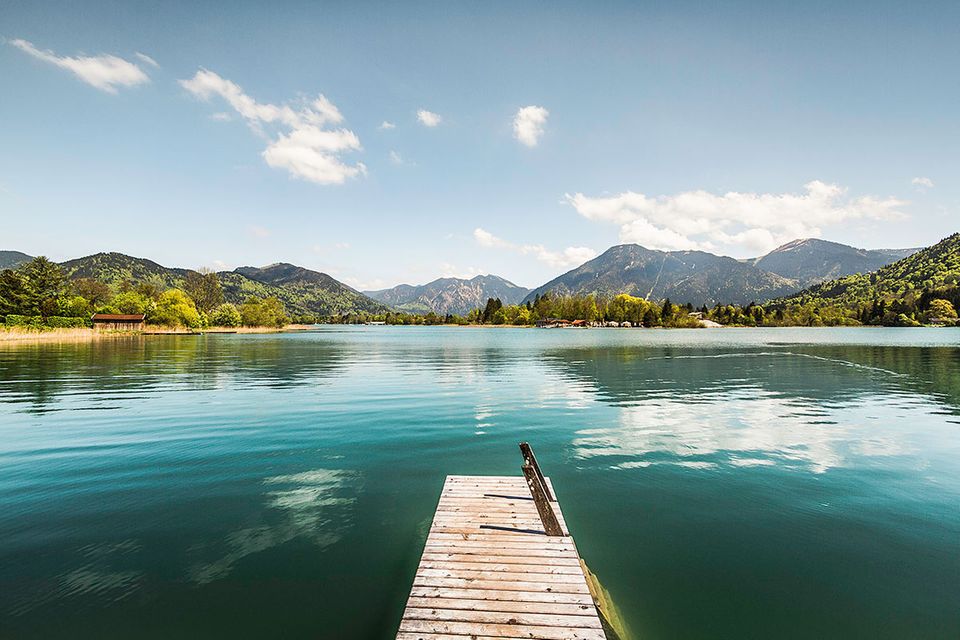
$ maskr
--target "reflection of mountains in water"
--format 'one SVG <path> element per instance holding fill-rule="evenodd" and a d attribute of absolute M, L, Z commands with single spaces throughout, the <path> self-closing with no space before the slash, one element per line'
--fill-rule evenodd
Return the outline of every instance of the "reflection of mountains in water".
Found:
<path fill-rule="evenodd" d="M 555 349 L 544 352 L 544 361 L 596 386 L 600 397 L 614 403 L 632 402 L 641 397 L 675 397 L 694 403 L 706 394 L 754 388 L 770 393 L 825 403 L 854 401 L 866 395 L 872 396 L 898 391 L 928 395 L 960 415 L 960 350 L 948 347 L 898 347 L 854 345 L 792 345 L 783 347 L 740 348 L 735 352 L 713 349 L 669 347 L 643 347 Z"/>

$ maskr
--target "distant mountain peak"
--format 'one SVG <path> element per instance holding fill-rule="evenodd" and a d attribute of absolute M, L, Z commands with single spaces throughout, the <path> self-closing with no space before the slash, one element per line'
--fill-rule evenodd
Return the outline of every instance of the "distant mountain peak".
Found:
<path fill-rule="evenodd" d="M 505 304 L 516 304 L 530 291 L 499 276 L 488 274 L 481 274 L 468 279 L 452 277 L 441 277 L 422 285 L 401 284 L 391 288 L 364 292 L 370 297 L 404 311 L 423 313 L 430 311 L 440 314 L 458 314 L 463 315 L 475 308 L 482 307 L 488 298 L 498 298 Z"/>

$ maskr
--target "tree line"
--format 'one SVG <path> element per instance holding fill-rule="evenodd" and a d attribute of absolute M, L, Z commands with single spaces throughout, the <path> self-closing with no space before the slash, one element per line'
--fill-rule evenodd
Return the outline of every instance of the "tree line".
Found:
<path fill-rule="evenodd" d="M 858 326 L 862 325 L 911 326 L 934 322 L 945 324 L 956 324 L 960 304 L 960 288 L 954 286 L 927 290 L 889 301 L 879 296 L 870 301 L 851 305 L 834 305 L 809 300 L 798 303 L 764 306 L 752 302 L 747 305 L 716 305 L 695 307 L 692 303 L 677 304 L 668 299 L 658 302 L 626 294 L 609 297 L 590 295 L 537 295 L 531 302 L 515 305 L 504 305 L 499 298 L 489 298 L 484 307 L 475 309 L 465 315 L 428 313 L 420 314 L 400 312 L 347 314 L 325 318 L 326 322 L 351 324 L 374 322 L 402 325 L 478 324 L 530 326 L 553 320 L 580 321 L 590 324 L 627 323 L 631 326 L 681 328 L 701 326 L 701 319 L 727 326 L 765 327 L 782 326 Z"/>
<path fill-rule="evenodd" d="M 118 314 L 144 314 L 147 324 L 198 329 L 214 326 L 228 327 L 251 326 L 281 327 L 289 322 L 283 303 L 275 297 L 250 297 L 238 305 L 226 301 L 218 275 L 208 270 L 189 271 L 179 288 L 164 288 L 148 282 L 134 283 L 126 279 L 114 288 L 99 280 L 86 277 L 71 279 L 58 264 L 40 256 L 17 268 L 0 271 L 0 316 L 7 326 L 52 327 L 88 327 L 93 313 Z"/>

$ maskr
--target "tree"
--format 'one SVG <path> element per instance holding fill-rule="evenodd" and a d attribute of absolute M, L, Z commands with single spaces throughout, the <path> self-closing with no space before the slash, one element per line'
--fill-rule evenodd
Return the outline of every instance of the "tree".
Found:
<path fill-rule="evenodd" d="M 137 292 L 132 290 L 117 294 L 113 299 L 110 306 L 114 308 L 118 313 L 129 314 L 146 314 L 151 311 L 154 304 L 152 300 Z"/>
<path fill-rule="evenodd" d="M 224 303 L 213 309 L 210 318 L 210 323 L 212 326 L 235 327 L 240 326 L 242 319 L 241 315 L 236 306 L 230 303 Z"/>
<path fill-rule="evenodd" d="M 90 316 L 91 312 L 91 305 L 83 296 L 75 295 L 77 296 L 65 297 L 60 298 L 58 302 L 58 315 L 66 317 L 77 317 L 86 318 Z"/>
<path fill-rule="evenodd" d="M 25 279 L 27 292 L 26 303 L 28 315 L 41 315 L 45 317 L 55 315 L 59 309 L 58 299 L 64 293 L 65 277 L 61 267 L 44 256 L 38 256 L 22 267 L 21 272 Z"/>
<path fill-rule="evenodd" d="M 204 268 L 188 272 L 184 284 L 184 290 L 194 301 L 199 311 L 208 312 L 224 302 L 224 298 L 219 277 L 214 271 Z"/>
<path fill-rule="evenodd" d="M 488 298 L 486 305 L 481 315 L 481 322 L 486 323 L 492 321 L 494 316 L 503 306 L 500 299 Z"/>
<path fill-rule="evenodd" d="M 953 321 L 957 319 L 958 315 L 956 310 L 951 302 L 942 298 L 938 298 L 930 301 L 926 317 L 928 321 L 937 320 L 948 320 Z"/>
<path fill-rule="evenodd" d="M 243 326 L 264 326 L 281 327 L 289 322 L 282 302 L 275 297 L 270 297 L 263 299 L 252 296 L 239 308 Z"/>
<path fill-rule="evenodd" d="M 199 327 L 201 323 L 200 316 L 192 299 L 183 291 L 179 289 L 169 289 L 159 296 L 156 306 L 150 313 L 147 319 L 153 324 L 158 324 L 173 327 L 180 327 L 184 326 L 194 328 Z"/>
<path fill-rule="evenodd" d="M 29 315 L 27 308 L 29 294 L 25 277 L 18 271 L 8 269 L 0 272 L 0 317 L 12 314 Z"/>
<path fill-rule="evenodd" d="M 109 286 L 104 283 L 92 278 L 85 277 L 73 280 L 70 285 L 73 293 L 84 298 L 93 306 L 97 306 L 106 303 L 110 298 L 112 294 Z"/>

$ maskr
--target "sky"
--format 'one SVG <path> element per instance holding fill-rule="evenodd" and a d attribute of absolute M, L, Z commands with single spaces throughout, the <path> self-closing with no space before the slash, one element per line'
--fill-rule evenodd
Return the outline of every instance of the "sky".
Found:
<path fill-rule="evenodd" d="M 739 258 L 756 256 L 797 237 L 817 237 L 869 248 L 924 247 L 960 229 L 960 81 L 960 3 L 709 2 L 547 3 L 506 2 L 366 3 L 362 2 L 208 3 L 51 2 L 6 0 L 0 10 L 0 248 L 61 259 L 117 250 L 169 266 L 222 268 L 288 262 L 323 271 L 361 290 L 492 272 L 523 286 L 536 286 L 625 241 L 663 250 L 699 249 Z"/>

